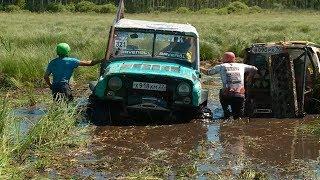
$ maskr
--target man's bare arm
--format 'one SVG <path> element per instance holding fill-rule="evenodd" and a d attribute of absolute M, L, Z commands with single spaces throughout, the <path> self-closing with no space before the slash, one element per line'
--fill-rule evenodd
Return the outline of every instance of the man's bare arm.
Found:
<path fill-rule="evenodd" d="M 99 60 L 91 61 L 81 60 L 79 66 L 94 66 L 95 65 L 103 62 L 103 60 Z"/>

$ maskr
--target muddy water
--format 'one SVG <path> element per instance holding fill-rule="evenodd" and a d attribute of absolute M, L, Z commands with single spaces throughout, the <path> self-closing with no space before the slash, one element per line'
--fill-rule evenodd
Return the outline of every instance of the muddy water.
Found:
<path fill-rule="evenodd" d="M 78 159 L 83 166 L 78 170 L 81 176 L 103 179 L 113 177 L 121 177 L 132 172 L 138 172 L 146 168 L 156 164 L 164 167 L 169 167 L 174 170 L 186 164 L 197 161 L 196 165 L 199 179 L 205 179 L 212 175 L 218 175 L 221 177 L 232 178 L 237 177 L 245 170 L 253 170 L 257 172 L 265 174 L 267 178 L 274 179 L 284 178 L 293 179 L 320 179 L 320 139 L 311 135 L 304 134 L 299 129 L 301 125 L 310 123 L 314 118 L 310 116 L 302 120 L 296 119 L 245 119 L 236 121 L 234 120 L 220 120 L 223 114 L 217 98 L 219 84 L 215 83 L 209 85 L 211 90 L 209 106 L 214 113 L 214 120 L 195 120 L 189 123 L 182 124 L 160 125 L 138 125 L 116 126 L 96 127 L 92 136 L 92 143 L 89 148 L 90 152 Z"/>
<path fill-rule="evenodd" d="M 139 119 L 122 126 L 114 126 L 96 127 L 92 133 L 92 142 L 88 148 L 88 152 L 82 153 L 77 158 L 80 164 L 74 175 L 85 178 L 106 179 L 117 177 L 122 177 L 131 173 L 148 170 L 163 172 L 161 167 L 169 167 L 174 171 L 185 165 L 195 163 L 198 174 L 198 179 L 206 179 L 216 175 L 220 177 L 229 179 L 239 176 L 243 170 L 252 170 L 266 174 L 267 178 L 272 179 L 320 179 L 320 138 L 302 133 L 300 126 L 313 122 L 315 117 L 309 116 L 304 119 L 262 119 L 222 120 L 218 119 L 223 115 L 217 95 L 220 83 L 209 83 L 210 97 L 209 107 L 214 113 L 214 120 L 194 120 L 188 123 L 171 123 L 157 124 L 151 123 L 147 125 L 139 123 Z M 46 112 L 41 108 L 33 109 L 15 109 L 15 115 L 28 119 L 20 126 L 26 131 Z M 80 99 L 78 105 L 82 106 L 87 103 L 84 99 Z M 174 173 L 166 177 L 174 179 Z M 220 80 L 215 78 L 214 82 Z"/>
<path fill-rule="evenodd" d="M 285 177 L 290 179 L 294 178 L 309 179 L 316 179 L 320 178 L 320 142 L 318 137 L 303 134 L 299 129 L 301 125 L 311 122 L 308 118 L 304 120 L 295 120 L 289 119 L 285 120 L 267 119 L 253 119 L 242 121 L 222 121 L 209 125 L 207 133 L 208 141 L 218 144 L 218 148 L 209 150 L 213 153 L 210 160 L 204 163 L 204 167 L 209 167 L 209 171 L 220 173 L 231 172 L 236 175 L 245 169 L 254 169 L 260 172 L 266 173 L 268 177 L 276 179 Z M 210 169 L 213 163 L 215 168 Z"/>
<path fill-rule="evenodd" d="M 46 113 L 46 110 L 44 108 L 40 107 L 34 107 L 30 108 L 18 108 L 13 111 L 13 114 L 17 117 L 22 119 L 23 120 L 19 121 L 19 130 L 22 135 L 26 135 L 30 128 L 32 128 L 33 125 L 37 123 L 40 118 Z"/>

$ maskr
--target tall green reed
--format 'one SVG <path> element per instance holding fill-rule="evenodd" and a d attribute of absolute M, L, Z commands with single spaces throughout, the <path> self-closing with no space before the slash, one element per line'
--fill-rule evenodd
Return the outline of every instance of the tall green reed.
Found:
<path fill-rule="evenodd" d="M 77 126 L 77 120 L 81 116 L 77 107 L 63 102 L 53 102 L 48 106 L 45 114 L 38 120 L 30 120 L 34 124 L 24 133 L 25 129 L 23 129 L 22 122 L 27 120 L 20 117 L 19 118 L 15 116 L 12 109 L 9 108 L 7 100 L 2 100 L 0 106 L 1 106 L 0 115 L 0 163 L 0 178 L 10 178 L 18 176 L 20 177 L 24 177 L 24 172 L 28 170 L 33 170 L 29 163 L 36 163 L 46 158 L 64 148 L 70 148 L 71 147 L 76 148 L 84 146 L 86 143 L 87 139 L 83 136 L 87 130 L 87 128 Z M 37 153 L 45 152 L 43 156 L 37 157 Z"/>

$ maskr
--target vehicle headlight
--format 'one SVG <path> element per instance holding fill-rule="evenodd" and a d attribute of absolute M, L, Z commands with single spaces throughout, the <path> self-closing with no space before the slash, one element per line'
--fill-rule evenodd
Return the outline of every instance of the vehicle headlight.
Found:
<path fill-rule="evenodd" d="M 177 90 L 179 95 L 184 96 L 186 96 L 190 94 L 191 90 L 191 88 L 189 84 L 182 82 L 184 83 L 180 83 L 178 86 Z"/>
<path fill-rule="evenodd" d="M 111 78 L 110 78 L 108 82 L 108 86 L 110 90 L 115 91 L 116 91 L 122 88 L 122 81 L 119 77 L 115 76 Z"/>

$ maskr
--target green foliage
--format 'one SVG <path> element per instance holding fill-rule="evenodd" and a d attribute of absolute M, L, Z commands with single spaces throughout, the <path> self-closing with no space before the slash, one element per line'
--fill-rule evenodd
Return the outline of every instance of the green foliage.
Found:
<path fill-rule="evenodd" d="M 210 44 L 205 42 L 202 42 L 200 45 L 200 59 L 203 60 L 212 60 L 215 59 L 213 58 L 217 56 L 217 55 L 213 53 L 217 51 L 212 47 L 214 46 Z"/>
<path fill-rule="evenodd" d="M 143 13 L 156 11 L 165 12 L 169 11 L 173 11 L 177 9 L 182 6 L 186 7 L 192 11 L 198 11 L 202 9 L 211 8 L 227 8 L 229 13 L 234 13 L 234 7 L 228 7 L 230 3 L 238 2 L 236 4 L 245 7 L 239 3 L 242 2 L 249 6 L 254 6 L 259 5 L 262 9 L 307 9 L 320 10 L 320 0 L 294 0 L 296 1 L 271 0 L 265 1 L 267 0 L 226 0 L 222 1 L 212 0 L 174 0 L 176 1 L 168 0 L 155 1 L 135 0 L 131 1 L 125 1 L 126 8 L 126 12 L 131 13 Z M 60 2 L 65 5 L 82 2 L 83 0 L 65 0 L 61 1 L 45 0 L 2 0 L 1 2 L 7 5 L 17 5 L 22 9 L 26 8 L 31 11 L 42 12 L 48 8 L 46 7 L 52 3 Z M 116 3 L 119 1 L 101 0 L 84 0 L 87 2 L 95 3 L 100 4 L 112 3 Z M 78 11 L 78 12 L 99 11 L 92 8 L 85 8 Z M 236 10 L 240 7 L 236 7 L 235 6 Z M 224 15 L 224 12 L 219 12 Z"/>
<path fill-rule="evenodd" d="M 2 4 L 0 4 L 0 11 L 4 11 L 5 9 L 4 5 Z"/>
<path fill-rule="evenodd" d="M 299 31 L 304 33 L 308 33 L 312 30 L 310 26 L 308 25 L 303 25 L 299 27 Z"/>
<path fill-rule="evenodd" d="M 69 5 L 65 5 L 65 10 L 71 12 L 75 12 L 76 8 L 75 10 L 75 5 L 73 4 L 67 4 Z"/>
<path fill-rule="evenodd" d="M 212 14 L 217 12 L 217 9 L 205 8 L 201 9 L 196 12 L 199 14 Z"/>
<path fill-rule="evenodd" d="M 286 7 L 281 3 L 273 3 L 272 6 L 273 9 L 280 10 L 284 9 Z"/>
<path fill-rule="evenodd" d="M 183 14 L 190 13 L 191 12 L 189 8 L 185 7 L 181 7 L 179 8 L 178 8 L 175 12 L 179 14 Z"/>
<path fill-rule="evenodd" d="M 21 8 L 19 6 L 15 5 L 8 5 L 4 7 L 4 10 L 7 12 L 17 12 L 21 10 Z"/>
<path fill-rule="evenodd" d="M 249 11 L 249 7 L 245 4 L 239 1 L 236 1 L 231 3 L 226 7 L 228 14 L 237 13 L 247 13 Z"/>
<path fill-rule="evenodd" d="M 244 52 L 245 54 L 244 50 L 247 46 L 248 48 L 250 44 L 250 42 L 246 40 L 248 39 L 242 39 L 238 38 L 240 39 L 234 39 L 230 44 L 227 50 L 228 51 L 234 52 L 236 55 L 237 56 L 244 57 Z"/>
<path fill-rule="evenodd" d="M 219 15 L 224 15 L 228 14 L 228 9 L 226 8 L 221 8 L 215 13 Z"/>
<path fill-rule="evenodd" d="M 19 6 L 22 10 L 26 5 L 26 0 L 16 0 L 15 3 L 15 5 Z"/>
<path fill-rule="evenodd" d="M 52 12 L 62 12 L 66 10 L 64 5 L 63 5 L 60 3 L 51 3 L 53 4 L 49 4 L 47 7 L 47 11 Z"/>
<path fill-rule="evenodd" d="M 117 7 L 112 4 L 107 4 L 103 5 L 96 5 L 95 11 L 98 13 L 115 13 L 117 11 Z"/>
<path fill-rule="evenodd" d="M 56 14 L 4 13 L 0 13 L 0 49 L 0 87 L 15 87 L 13 79 L 20 82 L 28 82 L 33 83 L 36 88 L 44 86 L 43 75 L 49 60 L 55 58 L 55 47 L 58 43 L 63 42 L 70 44 L 72 51 L 71 56 L 83 59 L 99 59 L 103 58 L 108 36 L 107 31 L 107 27 L 113 22 L 114 14 L 77 14 L 77 16 L 70 14 L 59 14 L 59 19 Z M 162 21 L 167 21 L 167 16 L 176 17 L 171 22 L 189 23 L 195 26 L 199 32 L 201 45 L 201 60 L 217 60 L 226 50 L 235 51 L 238 57 L 243 55 L 242 50 L 252 43 L 257 42 L 283 41 L 285 36 L 291 40 L 306 40 L 320 44 L 320 35 L 318 30 L 320 27 L 320 16 L 313 13 L 301 12 L 297 13 L 289 12 L 282 12 L 281 16 L 277 13 L 259 13 L 254 15 L 248 14 L 218 15 L 214 14 L 206 15 L 191 13 L 193 14 L 178 14 L 173 12 L 171 13 L 160 13 L 159 15 L 149 14 L 135 14 L 133 18 L 140 19 Z M 99 69 L 97 66 L 88 68 L 78 68 L 75 73 L 74 80 L 79 83 L 85 82 L 96 79 Z M 11 23 L 13 18 L 16 23 Z M 278 18 L 275 24 L 275 18 Z"/>
<path fill-rule="evenodd" d="M 250 13 L 259 13 L 263 12 L 263 9 L 261 7 L 257 6 L 252 6 L 254 7 L 250 7 L 250 11 L 249 9 Z"/>
<path fill-rule="evenodd" d="M 268 28 L 272 31 L 277 32 L 285 31 L 287 28 L 287 26 L 281 23 L 280 25 L 280 23 L 278 24 L 279 23 L 272 25 Z"/>
<path fill-rule="evenodd" d="M 17 118 L 15 117 L 6 100 L 0 100 L 0 140 L 1 144 L 0 149 L 0 177 L 3 179 L 25 179 L 23 171 L 32 171 L 43 170 L 48 166 L 52 165 L 52 161 L 55 153 L 62 149 L 68 148 L 68 149 L 80 147 L 86 143 L 84 139 L 80 137 L 85 132 L 85 128 L 76 127 L 76 122 L 78 115 L 76 107 L 69 104 L 62 103 L 51 103 L 48 108 L 46 114 L 37 121 L 33 122 L 33 124 L 27 131 L 23 126 L 26 120 L 22 118 Z M 32 161 L 27 160 L 32 157 Z"/>
<path fill-rule="evenodd" d="M 152 13 L 157 15 L 161 13 L 161 11 L 157 11 L 159 10 L 155 11 L 152 11 Z"/>
<path fill-rule="evenodd" d="M 87 1 L 82 1 L 78 3 L 75 6 L 75 11 L 80 12 L 87 12 L 94 11 L 96 6 L 93 2 Z"/>

